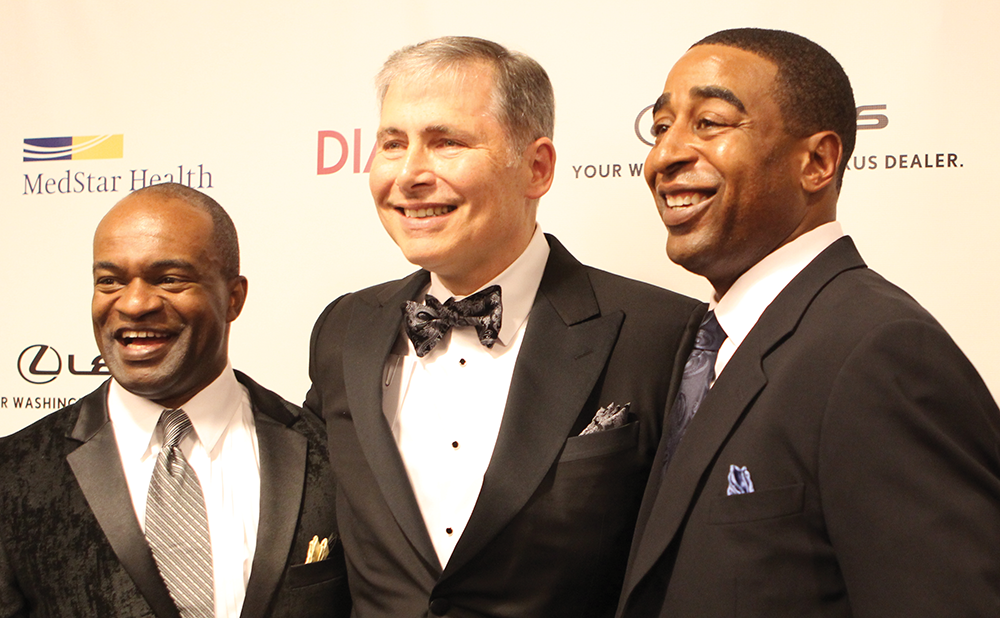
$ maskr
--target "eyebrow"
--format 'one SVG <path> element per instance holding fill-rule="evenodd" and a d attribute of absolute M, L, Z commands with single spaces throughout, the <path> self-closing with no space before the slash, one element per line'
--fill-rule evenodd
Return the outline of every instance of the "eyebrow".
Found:
<path fill-rule="evenodd" d="M 743 103 L 731 90 L 717 86 L 697 86 L 690 89 L 690 93 L 693 98 L 702 99 L 716 98 L 727 102 L 735 107 L 742 113 L 746 113 L 746 109 Z M 653 115 L 657 113 L 670 102 L 671 97 L 670 93 L 665 92 L 659 96 L 653 105 L 652 110 Z"/>
<path fill-rule="evenodd" d="M 659 110 L 669 103 L 671 97 L 670 93 L 663 93 L 657 98 L 652 107 L 652 112 L 654 115 L 659 112 Z"/>
<path fill-rule="evenodd" d="M 195 266 L 191 262 L 184 260 L 162 260 L 154 262 L 150 268 L 161 270 L 174 268 L 196 270 Z M 93 265 L 94 272 L 101 269 L 108 270 L 121 270 L 121 266 L 111 261 L 96 261 Z"/>
<path fill-rule="evenodd" d="M 691 90 L 691 96 L 697 98 L 705 99 L 712 98 L 720 99 L 727 102 L 735 107 L 742 113 L 746 113 L 746 108 L 740 99 L 731 90 L 717 86 L 706 86 L 702 87 L 693 87 Z"/>
<path fill-rule="evenodd" d="M 387 127 L 378 130 L 376 135 L 376 139 L 379 140 L 387 136 L 394 136 L 404 134 L 400 129 L 393 127 Z"/>
<path fill-rule="evenodd" d="M 447 125 L 438 124 L 436 125 L 428 125 L 421 131 L 422 133 L 439 134 L 456 134 L 457 132 L 454 128 Z M 389 126 L 379 130 L 377 134 L 377 140 L 386 136 L 392 136 L 405 135 L 405 131 L 396 127 Z"/>

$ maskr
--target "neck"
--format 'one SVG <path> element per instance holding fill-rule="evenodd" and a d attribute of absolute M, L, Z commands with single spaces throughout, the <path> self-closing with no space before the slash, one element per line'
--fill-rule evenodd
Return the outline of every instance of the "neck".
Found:
<path fill-rule="evenodd" d="M 475 268 L 456 272 L 433 271 L 442 284 L 453 294 L 457 296 L 466 296 L 476 292 L 505 271 L 521 257 L 529 246 L 535 230 L 533 225 L 522 239 L 496 251 L 492 259 L 479 265 Z"/>

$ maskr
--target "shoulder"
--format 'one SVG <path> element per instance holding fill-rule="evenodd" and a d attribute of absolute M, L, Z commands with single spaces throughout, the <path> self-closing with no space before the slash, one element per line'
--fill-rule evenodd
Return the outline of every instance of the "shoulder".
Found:
<path fill-rule="evenodd" d="M 546 235 L 551 250 L 542 283 L 543 289 L 552 290 L 559 288 L 579 289 L 588 283 L 603 314 L 619 310 L 634 316 L 649 314 L 650 319 L 673 321 L 678 318 L 685 323 L 693 312 L 703 312 L 704 304 L 697 300 L 654 285 L 611 273 L 595 267 L 582 264 L 553 236 Z"/>
<path fill-rule="evenodd" d="M 286 400 L 276 393 L 261 385 L 243 372 L 236 370 L 235 374 L 239 383 L 245 387 L 249 395 L 252 407 L 255 415 L 264 414 L 281 423 L 289 426 L 295 424 L 301 415 L 301 408 Z"/>
<path fill-rule="evenodd" d="M 680 311 L 686 315 L 695 309 L 704 305 L 701 301 L 651 284 L 617 275 L 594 267 L 586 266 L 587 273 L 595 292 L 599 299 L 617 299 L 622 306 L 636 308 L 642 307 L 649 308 L 655 308 L 661 311 L 674 312 Z"/>
<path fill-rule="evenodd" d="M 937 320 L 910 295 L 869 268 L 865 267 L 845 271 L 830 280 L 817 294 L 807 310 L 805 320 L 813 316 L 828 323 L 830 328 L 840 332 L 852 331 L 860 334 L 908 324 L 912 327 L 944 332 L 943 328 Z"/>
<path fill-rule="evenodd" d="M 700 301 L 654 285 L 624 277 L 591 267 L 585 267 L 587 274 L 601 313 L 605 315 L 615 312 L 621 312 L 625 315 L 623 328 L 637 330 L 645 337 L 652 338 L 666 336 L 673 342 L 679 343 L 687 330 L 699 323 L 706 309 L 706 305 Z"/>
<path fill-rule="evenodd" d="M 81 408 L 87 400 L 103 404 L 100 400 L 104 395 L 105 389 L 101 388 L 72 403 L 46 416 L 26 427 L 10 435 L 0 438 L 0 470 L 9 470 L 21 465 L 30 460 L 51 457 L 56 445 L 64 443 L 71 434 L 79 417 Z"/>
<path fill-rule="evenodd" d="M 84 402 L 88 400 L 99 400 L 104 392 L 103 388 L 47 416 L 13 434 L 0 439 L 0 511 L 20 510 L 29 502 L 41 505 L 65 493 L 65 479 L 72 475 L 65 458 L 82 443 L 72 437 Z"/>
<path fill-rule="evenodd" d="M 244 373 L 236 371 L 237 380 L 248 390 L 255 418 L 260 422 L 262 415 L 303 435 L 312 442 L 325 444 L 325 431 L 321 422 L 313 415 L 305 411 L 299 406 L 286 400 L 276 393 L 261 385 Z"/>
<path fill-rule="evenodd" d="M 328 329 L 343 329 L 351 316 L 356 310 L 369 311 L 374 310 L 396 299 L 412 296 L 411 291 L 421 287 L 429 280 L 429 274 L 425 271 L 417 271 L 403 278 L 382 283 L 350 293 L 344 294 L 328 304 L 318 317 L 312 333 L 313 339 L 321 332 Z"/>
<path fill-rule="evenodd" d="M 973 410 L 983 411 L 976 422 L 985 421 L 991 425 L 1000 425 L 994 419 L 996 407 L 988 390 L 975 368 L 943 326 L 910 295 L 866 266 L 846 271 L 833 278 L 817 293 L 801 316 L 789 344 L 788 359 L 810 356 L 810 363 L 824 365 L 831 381 L 830 409 L 847 409 L 860 413 L 873 407 L 892 407 L 905 416 L 915 412 L 933 410 L 941 419 L 974 418 Z M 959 409 L 965 411 L 960 416 L 952 413 Z"/>

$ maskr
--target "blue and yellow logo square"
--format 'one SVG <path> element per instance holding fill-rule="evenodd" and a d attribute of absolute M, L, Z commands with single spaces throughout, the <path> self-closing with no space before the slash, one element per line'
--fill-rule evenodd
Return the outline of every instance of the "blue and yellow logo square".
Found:
<path fill-rule="evenodd" d="M 123 158 L 124 134 L 112 134 L 108 135 L 61 137 L 33 138 L 24 139 L 23 161 L 38 161 L 104 159 Z"/>

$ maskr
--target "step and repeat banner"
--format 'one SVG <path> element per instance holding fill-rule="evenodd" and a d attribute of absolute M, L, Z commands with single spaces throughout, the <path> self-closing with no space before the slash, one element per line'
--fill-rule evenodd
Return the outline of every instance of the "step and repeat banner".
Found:
<path fill-rule="evenodd" d="M 675 1 L 555 2 L 512 0 L 499 4 L 385 0 L 376 3 L 177 0 L 169 3 L 83 0 L 7 0 L 0 11 L 0 74 L 3 120 L 0 124 L 0 282 L 0 436 L 11 432 L 95 389 L 107 375 L 93 339 L 90 315 L 92 233 L 106 210 L 134 189 L 166 181 L 180 182 L 211 194 L 231 213 L 239 232 L 250 297 L 232 330 L 232 363 L 290 400 L 300 402 L 308 388 L 307 353 L 310 328 L 324 306 L 340 295 L 412 271 L 379 224 L 366 182 L 378 118 L 372 79 L 387 55 L 404 45 L 447 34 L 478 35 L 530 54 L 547 69 L 556 88 L 558 165 L 553 188 L 540 204 L 540 223 L 586 263 L 706 299 L 709 286 L 668 261 L 664 249 L 666 234 L 641 175 L 648 146 L 649 107 L 661 91 L 668 70 L 691 43 L 724 27 L 755 26 L 796 31 L 828 48 L 853 79 L 861 129 L 840 200 L 839 217 L 871 266 L 909 292 L 937 316 L 976 365 L 995 394 L 1000 394 L 1000 291 L 1000 202 L 994 182 L 1000 167 L 1000 125 L 993 121 L 1000 97 L 1000 7 L 992 0 L 847 1 L 824 5 L 776 0 L 721 0 L 710 5 Z"/>

